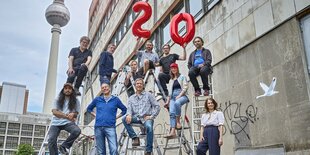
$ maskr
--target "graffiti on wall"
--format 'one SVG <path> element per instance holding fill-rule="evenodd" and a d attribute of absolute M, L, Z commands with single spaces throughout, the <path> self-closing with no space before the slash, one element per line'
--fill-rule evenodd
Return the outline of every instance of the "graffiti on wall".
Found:
<path fill-rule="evenodd" d="M 221 103 L 219 104 L 219 108 L 224 114 L 225 119 L 224 134 L 227 132 L 234 135 L 237 142 L 239 143 L 243 143 L 245 144 L 250 142 L 250 138 L 249 133 L 250 132 L 249 128 L 249 124 L 253 124 L 259 119 L 257 115 L 259 109 L 252 104 L 243 104 L 238 102 L 234 102 L 228 101 L 229 102 Z"/>

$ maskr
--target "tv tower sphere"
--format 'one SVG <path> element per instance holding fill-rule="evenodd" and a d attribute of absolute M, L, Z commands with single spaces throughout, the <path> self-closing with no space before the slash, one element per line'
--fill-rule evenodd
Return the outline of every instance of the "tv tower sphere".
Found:
<path fill-rule="evenodd" d="M 54 0 L 54 1 L 51 5 L 50 4 L 46 10 L 45 15 L 46 19 L 50 25 L 55 26 L 53 25 L 57 24 L 61 27 L 65 26 L 69 21 L 70 19 L 70 13 L 68 9 L 64 4 L 64 0 Z"/>

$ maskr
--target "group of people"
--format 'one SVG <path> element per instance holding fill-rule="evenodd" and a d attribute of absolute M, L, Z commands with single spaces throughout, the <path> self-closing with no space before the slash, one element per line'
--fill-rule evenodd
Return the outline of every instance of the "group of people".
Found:
<path fill-rule="evenodd" d="M 166 44 L 162 47 L 163 55 L 159 60 L 157 53 L 153 51 L 153 43 L 148 40 L 145 45 L 145 51 L 137 51 L 136 54 L 140 60 L 140 64 L 134 60 L 129 63 L 131 70 L 127 75 L 124 83 L 128 88 L 128 96 L 129 96 L 127 108 L 118 97 L 111 95 L 111 89 L 110 82 L 112 74 L 118 72 L 113 68 L 114 64 L 113 53 L 115 49 L 115 45 L 109 43 L 107 51 L 101 53 L 99 61 L 99 71 L 102 95 L 97 97 L 88 105 L 87 110 L 91 115 L 95 117 L 95 137 L 98 154 L 106 154 L 106 138 L 108 142 L 110 154 L 114 155 L 118 154 L 117 150 L 116 119 L 121 118 L 124 126 L 132 140 L 132 146 L 139 146 L 140 142 L 139 138 L 133 129 L 132 124 L 143 124 L 146 135 L 146 142 L 145 155 L 151 155 L 153 148 L 153 128 L 154 120 L 160 112 L 160 105 L 156 100 L 154 95 L 144 90 L 144 83 L 143 78 L 149 69 L 155 69 L 156 66 L 160 66 L 160 72 L 158 78 L 166 96 L 165 107 L 169 108 L 171 129 L 169 134 L 164 137 L 169 138 L 173 138 L 177 136 L 175 131 L 182 127 L 180 122 L 181 110 L 182 105 L 186 104 L 190 101 L 187 96 L 188 85 L 188 81 L 186 77 L 180 73 L 176 60 L 186 60 L 186 56 L 185 45 L 183 48 L 183 53 L 181 56 L 177 54 L 170 54 L 170 45 Z M 54 103 L 52 124 L 48 141 L 50 153 L 52 155 L 59 151 L 63 154 L 67 154 L 68 150 L 79 135 L 81 131 L 75 123 L 77 117 L 80 111 L 80 104 L 76 97 L 79 93 L 79 88 L 86 73 L 92 57 L 91 51 L 87 49 L 89 42 L 89 37 L 82 37 L 80 40 L 80 46 L 71 50 L 69 56 L 69 65 L 67 82 L 62 89 Z M 210 149 L 210 155 L 215 155 L 220 154 L 220 147 L 223 143 L 222 134 L 222 126 L 224 122 L 223 113 L 216 110 L 217 104 L 214 99 L 208 98 L 205 103 L 205 108 L 207 113 L 202 116 L 201 123 L 201 140 L 198 146 L 197 154 L 206 154 L 207 149 Z M 211 65 L 212 59 L 211 52 L 207 49 L 203 48 L 203 41 L 201 37 L 195 37 L 193 43 L 196 48 L 189 56 L 188 65 L 189 71 L 188 75 L 195 91 L 193 95 L 198 96 L 202 94 L 196 77 L 200 75 L 203 83 L 204 95 L 209 96 L 208 75 L 212 72 Z M 60 130 L 66 130 L 71 135 L 57 148 L 57 140 Z M 117 109 L 121 109 L 121 113 L 117 116 Z M 73 83 L 76 77 L 75 86 Z"/>

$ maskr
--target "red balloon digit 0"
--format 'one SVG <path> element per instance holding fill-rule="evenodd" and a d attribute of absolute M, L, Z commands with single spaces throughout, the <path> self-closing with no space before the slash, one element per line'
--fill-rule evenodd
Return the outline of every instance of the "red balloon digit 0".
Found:
<path fill-rule="evenodd" d="M 144 14 L 136 19 L 133 23 L 132 30 L 133 34 L 138 37 L 148 38 L 152 35 L 151 34 L 150 30 L 146 30 L 141 28 L 142 24 L 149 20 L 152 14 L 152 9 L 149 3 L 143 1 L 139 1 L 134 4 L 132 9 L 133 9 L 134 12 L 140 12 L 142 9 L 144 12 Z"/>
<path fill-rule="evenodd" d="M 173 41 L 181 46 L 184 46 L 185 42 L 186 44 L 188 43 L 192 40 L 195 34 L 195 23 L 194 18 L 191 14 L 185 13 L 179 13 L 179 14 L 174 15 L 171 21 L 170 28 L 170 34 Z M 187 33 L 182 37 L 180 36 L 178 30 L 178 26 L 181 21 L 185 21 L 186 23 L 186 31 Z"/>

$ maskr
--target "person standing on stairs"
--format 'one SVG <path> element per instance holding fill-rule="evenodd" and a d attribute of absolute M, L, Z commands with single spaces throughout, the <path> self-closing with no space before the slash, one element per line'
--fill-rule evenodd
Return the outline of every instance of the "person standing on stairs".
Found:
<path fill-rule="evenodd" d="M 81 132 L 80 128 L 77 126 L 75 122 L 78 115 L 80 111 L 80 103 L 76 96 L 74 89 L 71 83 L 65 83 L 57 98 L 54 103 L 54 108 L 52 109 L 53 117 L 51 121 L 51 125 L 49 129 L 48 137 L 48 146 L 50 155 L 58 155 L 57 140 L 61 130 L 64 130 L 70 133 L 69 137 L 59 146 L 59 152 L 65 155 L 68 154 L 67 148 L 68 149 L 70 149 L 76 139 L 77 139 Z"/>
<path fill-rule="evenodd" d="M 106 139 L 107 139 L 109 146 L 110 155 L 116 155 L 118 154 L 117 149 L 118 146 L 117 141 L 116 128 L 115 123 L 116 125 L 116 119 L 117 119 L 126 114 L 127 108 L 126 108 L 118 97 L 111 95 L 111 89 L 109 84 L 104 82 L 101 86 L 101 90 L 103 94 L 103 96 L 99 96 L 97 97 L 88 105 L 87 110 L 90 114 L 96 118 L 95 123 L 95 136 L 98 154 L 99 155 L 106 155 Z M 122 112 L 118 115 L 117 114 L 117 109 L 121 109 Z M 93 110 L 96 106 L 96 113 L 93 112 Z"/>
<path fill-rule="evenodd" d="M 206 155 L 206 153 L 209 149 L 209 155 L 220 155 L 220 148 L 223 144 L 223 137 L 222 139 L 223 131 L 224 117 L 223 112 L 217 110 L 218 103 L 212 98 L 208 98 L 205 102 L 205 107 L 206 113 L 202 115 L 201 120 L 200 141 L 197 147 L 197 151 L 196 154 L 199 155 Z"/>
<path fill-rule="evenodd" d="M 209 95 L 209 91 L 210 89 L 208 85 L 208 75 L 212 73 L 211 62 L 212 64 L 212 57 L 211 52 L 203 47 L 204 42 L 202 38 L 198 36 L 194 38 L 193 43 L 195 45 L 196 49 L 190 54 L 188 62 L 189 75 L 190 79 L 195 91 L 194 95 L 196 96 L 200 96 L 201 94 L 201 90 L 200 88 L 196 76 L 200 75 L 202 80 L 204 92 L 204 96 L 208 96 Z"/>
<path fill-rule="evenodd" d="M 67 83 L 69 83 L 73 84 L 75 79 L 74 90 L 76 94 L 76 95 L 80 96 L 81 94 L 79 91 L 79 87 L 81 86 L 83 79 L 86 75 L 88 70 L 88 68 L 92 58 L 92 52 L 89 50 L 87 48 L 90 41 L 90 40 L 87 36 L 83 36 L 80 40 L 80 46 L 75 48 L 72 48 L 69 54 L 69 60 L 68 65 L 69 67 L 67 71 L 68 78 L 67 79 Z"/>
<path fill-rule="evenodd" d="M 177 64 L 173 62 L 170 66 L 171 71 L 170 72 L 170 76 L 171 78 L 168 85 L 169 90 L 169 94 L 167 98 L 167 103 L 166 101 L 165 107 L 169 106 L 170 120 L 170 126 L 171 128 L 170 133 L 164 138 L 172 138 L 176 137 L 176 129 L 181 129 L 182 127 L 180 122 L 181 108 L 184 104 L 188 103 L 189 101 L 188 97 L 186 95 L 188 87 L 187 77 L 179 73 L 179 69 Z"/>

